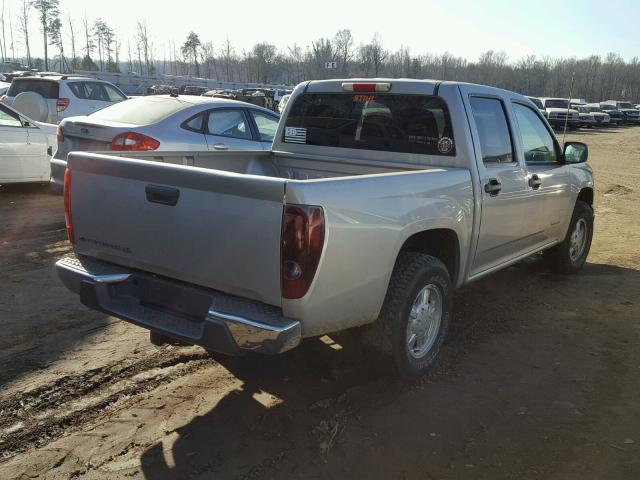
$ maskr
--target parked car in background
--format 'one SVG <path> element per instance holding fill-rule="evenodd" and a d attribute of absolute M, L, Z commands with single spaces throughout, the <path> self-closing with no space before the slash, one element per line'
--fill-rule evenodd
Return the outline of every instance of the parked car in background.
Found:
<path fill-rule="evenodd" d="M 605 114 L 606 112 L 610 117 L 610 124 L 615 125 L 619 125 L 625 122 L 625 117 L 624 113 L 618 110 L 615 104 L 611 104 L 602 102 L 597 104 Z"/>
<path fill-rule="evenodd" d="M 568 129 L 576 129 L 580 124 L 579 112 L 570 108 L 569 100 L 564 98 L 540 98 L 544 108 L 546 110 L 548 122 L 555 128 L 564 128 L 566 124 Z"/>
<path fill-rule="evenodd" d="M 0 81 L 0 98 L 2 95 L 6 95 L 7 92 L 11 84 L 9 83 L 11 82 Z"/>
<path fill-rule="evenodd" d="M 580 125 L 582 127 L 592 128 L 596 123 L 594 115 L 591 112 L 586 106 L 586 104 L 571 104 L 571 108 L 577 111 L 579 115 Z"/>
<path fill-rule="evenodd" d="M 543 105 L 542 101 L 539 98 L 535 97 L 531 97 L 529 96 L 525 98 L 527 98 L 533 102 L 540 112 L 546 119 L 548 116 L 547 112 Z"/>
<path fill-rule="evenodd" d="M 81 115 L 87 115 L 113 104 L 127 99 L 126 95 L 114 85 L 108 82 L 86 77 L 69 76 L 65 75 L 57 76 L 34 76 L 14 78 L 6 94 L 1 101 L 37 121 L 52 123 L 58 123 L 64 118 Z"/>
<path fill-rule="evenodd" d="M 50 178 L 50 159 L 56 144 L 56 125 L 48 124 L 33 120 L 15 110 L 7 105 L 0 104 L 0 184 L 34 182 L 47 182 Z"/>
<path fill-rule="evenodd" d="M 640 124 L 640 110 L 636 109 L 634 105 L 630 102 L 622 101 L 608 101 L 603 103 L 614 106 L 620 112 L 624 115 L 624 123 L 631 124 Z"/>
<path fill-rule="evenodd" d="M 68 152 L 76 151 L 125 151 L 156 150 L 160 151 L 175 150 L 196 152 L 200 151 L 245 150 L 270 150 L 280 116 L 269 110 L 238 101 L 200 96 L 177 96 L 157 95 L 138 97 L 106 108 L 89 116 L 74 117 L 63 120 L 58 129 L 58 148 L 51 162 L 51 180 L 55 190 L 62 187 Z"/>
<path fill-rule="evenodd" d="M 175 86 L 163 84 L 161 85 L 153 85 L 147 88 L 147 95 L 166 95 L 170 94 L 173 89 L 177 90 Z"/>
<path fill-rule="evenodd" d="M 208 87 L 198 86 L 194 86 L 188 85 L 183 88 L 181 93 L 185 95 L 194 95 L 198 96 L 203 94 L 208 91 Z"/>
<path fill-rule="evenodd" d="M 606 126 L 610 124 L 610 117 L 608 113 L 603 112 L 598 104 L 586 104 L 583 108 L 587 109 L 594 117 L 596 127 L 597 126 Z"/>
<path fill-rule="evenodd" d="M 280 114 L 282 114 L 291 96 L 290 94 L 285 94 L 280 100 L 278 104 L 278 110 Z"/>
<path fill-rule="evenodd" d="M 152 152 L 122 152 L 118 158 L 87 152 L 72 152 L 65 175 L 65 209 L 68 235 L 76 257 L 62 259 L 55 265 L 60 279 L 87 306 L 151 330 L 156 341 L 176 339 L 224 354 L 260 353 L 275 354 L 294 348 L 304 339 L 368 325 L 371 340 L 390 352 L 401 375 L 412 377 L 426 372 L 438 357 L 452 321 L 454 289 L 541 252 L 550 270 L 566 274 L 578 272 L 586 262 L 593 233 L 593 176 L 585 143 L 565 142 L 562 148 L 538 110 L 525 97 L 502 89 L 462 83 L 396 79 L 308 81 L 294 90 L 270 152 L 208 152 L 197 158 L 199 167 L 155 161 Z M 502 293 L 494 288 L 497 303 Z"/>

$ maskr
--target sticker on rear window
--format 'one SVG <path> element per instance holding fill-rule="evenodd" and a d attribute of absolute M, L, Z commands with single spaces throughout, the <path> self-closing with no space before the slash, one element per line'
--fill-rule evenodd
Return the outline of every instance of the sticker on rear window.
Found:
<path fill-rule="evenodd" d="M 284 142 L 291 143 L 306 144 L 307 130 L 308 129 L 299 127 L 285 127 L 285 133 Z"/>
<path fill-rule="evenodd" d="M 453 148 L 453 141 L 451 138 L 447 137 L 442 137 L 438 142 L 438 151 L 443 154 L 446 154 L 450 152 Z"/>

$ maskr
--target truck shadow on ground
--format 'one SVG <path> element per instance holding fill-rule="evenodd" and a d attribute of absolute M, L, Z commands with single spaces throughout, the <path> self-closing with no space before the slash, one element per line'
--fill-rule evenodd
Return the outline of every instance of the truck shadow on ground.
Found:
<path fill-rule="evenodd" d="M 340 430 L 336 425 L 360 414 L 361 410 L 396 403 L 401 395 L 415 388 L 415 383 L 401 382 L 396 376 L 391 358 L 361 344 L 357 334 L 348 333 L 329 340 L 312 339 L 284 355 L 273 357 L 216 358 L 226 369 L 243 382 L 242 387 L 229 393 L 205 414 L 196 416 L 174 431 L 179 435 L 171 447 L 173 463 L 165 461 L 167 446 L 158 441 L 144 451 L 140 459 L 143 475 L 149 479 L 179 478 L 217 474 L 216 478 L 252 478 L 275 477 L 283 459 L 288 456 L 289 465 L 322 459 L 321 452 Z M 578 276 L 552 276 L 538 259 L 534 258 L 458 290 L 456 297 L 454 321 L 441 361 L 431 373 L 417 382 L 432 391 L 443 390 L 458 378 L 450 372 L 468 370 L 469 355 L 493 335 L 532 335 L 518 330 L 525 324 L 540 321 L 558 324 L 565 312 L 592 312 L 596 320 L 604 311 L 613 314 L 621 308 L 640 313 L 635 296 L 640 289 L 640 271 L 610 265 L 588 263 Z M 481 381 L 464 387 L 471 398 L 487 386 Z M 429 412 L 438 416 L 454 415 L 455 401 L 449 411 Z M 506 365 L 496 364 L 491 369 L 506 369 Z M 292 470 L 302 476 L 306 467 L 299 470 Z M 391 432 L 402 438 L 403 431 Z M 533 345 L 537 341 L 535 337 L 529 340 Z M 310 472 L 308 478 L 318 478 Z"/>

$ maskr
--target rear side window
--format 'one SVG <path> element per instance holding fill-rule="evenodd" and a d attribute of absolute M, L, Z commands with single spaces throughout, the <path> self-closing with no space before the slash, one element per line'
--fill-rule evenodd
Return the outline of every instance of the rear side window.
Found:
<path fill-rule="evenodd" d="M 14 79 L 9 88 L 7 95 L 9 96 L 14 97 L 23 92 L 34 92 L 39 94 L 46 99 L 57 99 L 59 95 L 59 86 L 57 82 L 37 79 L 32 80 L 30 79 Z"/>
<path fill-rule="evenodd" d="M 503 102 L 499 99 L 479 97 L 472 97 L 470 101 L 472 110 L 480 141 L 480 148 L 484 164 L 507 163 L 514 162 L 512 142 L 504 108 Z"/>
<path fill-rule="evenodd" d="M 436 155 L 455 156 L 455 146 L 449 112 L 446 105 L 442 99 L 436 96 L 388 94 L 358 94 L 342 93 L 320 94 L 311 93 L 297 97 L 286 121 L 282 142 L 322 146 Z"/>

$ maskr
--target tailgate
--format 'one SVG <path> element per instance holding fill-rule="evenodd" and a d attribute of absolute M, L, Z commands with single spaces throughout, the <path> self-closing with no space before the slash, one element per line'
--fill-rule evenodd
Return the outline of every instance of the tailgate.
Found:
<path fill-rule="evenodd" d="M 70 153 L 68 165 L 72 173 L 71 188 L 71 214 L 73 222 L 76 253 L 88 256 L 279 306 L 281 302 L 280 281 L 280 242 L 282 215 L 286 180 L 278 178 L 264 177 L 86 153 Z"/>

